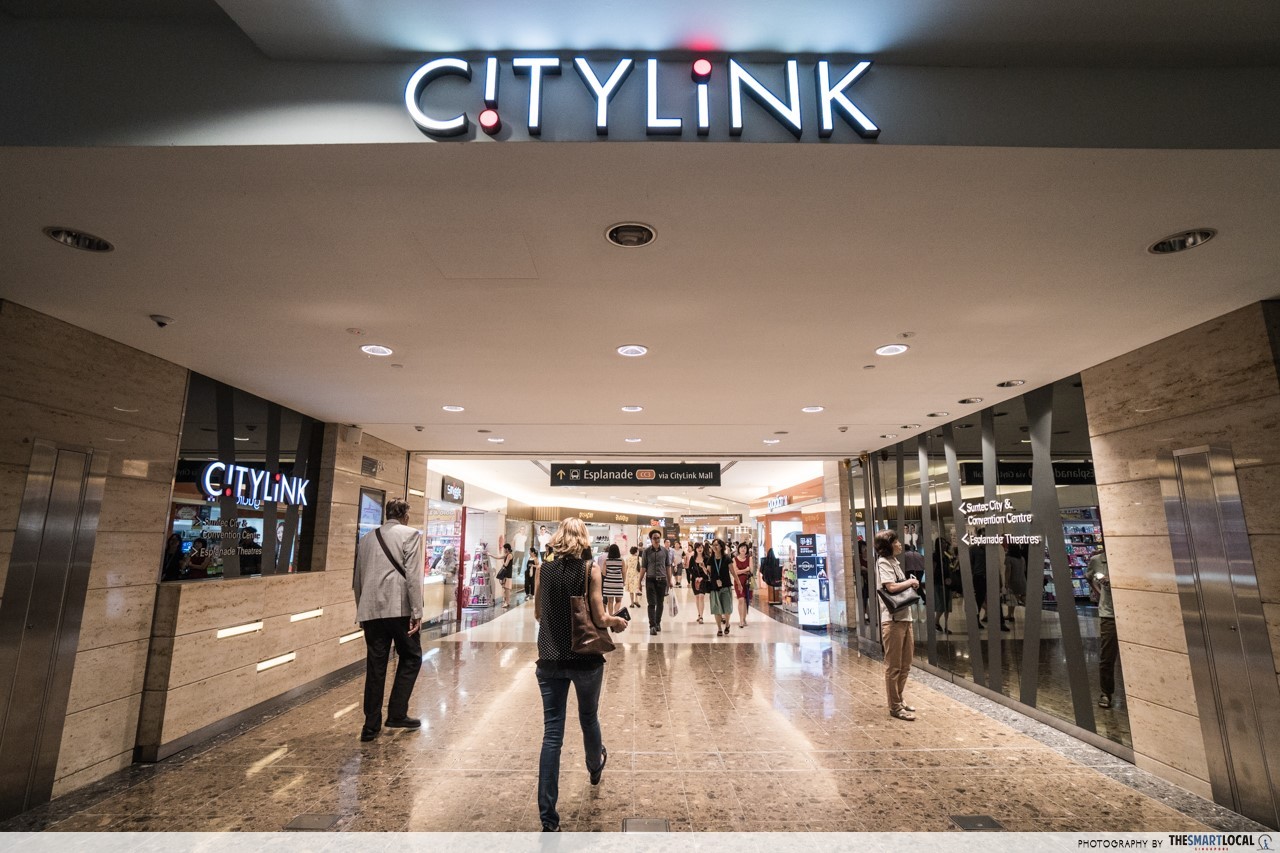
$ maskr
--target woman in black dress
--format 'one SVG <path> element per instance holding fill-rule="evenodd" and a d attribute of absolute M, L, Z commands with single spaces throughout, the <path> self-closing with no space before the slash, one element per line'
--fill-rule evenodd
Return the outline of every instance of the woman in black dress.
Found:
<path fill-rule="evenodd" d="M 706 566 L 704 546 L 703 542 L 696 542 L 693 546 L 688 565 L 687 573 L 694 597 L 697 614 L 696 622 L 702 625 L 708 589 L 709 577 Z"/>
<path fill-rule="evenodd" d="M 514 557 L 512 546 L 508 543 L 504 543 L 502 547 L 503 551 L 503 561 L 497 577 L 501 586 L 503 598 L 503 609 L 509 609 L 512 587 L 512 578 L 514 566 Z"/>

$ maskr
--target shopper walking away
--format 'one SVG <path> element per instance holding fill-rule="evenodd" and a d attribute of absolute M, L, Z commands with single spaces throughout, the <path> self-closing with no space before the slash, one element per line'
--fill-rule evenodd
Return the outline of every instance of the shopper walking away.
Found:
<path fill-rule="evenodd" d="M 1088 562 L 1088 579 L 1098 598 L 1099 631 L 1100 643 L 1099 671 L 1101 695 L 1098 704 L 1102 708 L 1112 708 L 1115 689 L 1115 670 L 1119 657 L 1119 647 L 1106 552 L 1100 549 Z"/>
<path fill-rule="evenodd" d="M 925 581 L 925 565 L 923 557 L 915 544 L 909 542 L 904 545 L 904 550 L 900 558 L 900 562 L 907 577 L 914 577 L 919 583 L 922 588 Z M 925 602 L 924 592 L 921 588 L 921 601 Z"/>
<path fill-rule="evenodd" d="M 948 626 L 953 594 L 951 561 L 948 554 L 949 542 L 941 537 L 936 537 L 934 541 L 933 562 L 933 573 L 931 581 L 936 630 L 943 634 L 950 634 Z"/>
<path fill-rule="evenodd" d="M 603 655 L 573 652 L 570 597 L 586 595 L 593 623 L 620 632 L 628 626 L 626 620 L 606 613 L 602 595 L 603 582 L 599 568 L 581 556 L 591 542 L 583 521 L 573 518 L 563 521 L 549 542 L 553 556 L 539 565 L 535 582 L 535 617 L 538 622 L 538 657 L 535 671 L 541 694 L 544 717 L 544 732 L 539 764 L 538 807 L 543 831 L 559 831 L 560 818 L 557 809 L 559 771 L 570 685 L 574 688 L 591 785 L 599 784 L 608 759 L 597 714 L 605 663 Z"/>
<path fill-rule="evenodd" d="M 655 529 L 650 532 L 650 544 L 640 556 L 645 578 L 645 594 L 648 600 L 649 631 L 652 636 L 661 632 L 661 624 L 665 603 L 665 598 L 672 585 L 672 567 L 669 560 L 669 550 L 662 544 L 660 532 Z"/>
<path fill-rule="evenodd" d="M 711 602 L 711 611 L 717 622 L 717 636 L 728 635 L 730 631 L 730 620 L 732 615 L 734 594 L 733 590 L 732 559 L 725 551 L 724 541 L 716 537 L 711 544 L 712 555 L 708 561 L 709 591 Z"/>
<path fill-rule="evenodd" d="M 776 601 L 776 591 L 781 584 L 781 564 L 771 547 L 760 561 L 760 576 L 765 584 L 769 589 L 768 601 Z"/>
<path fill-rule="evenodd" d="M 1007 596 L 1007 610 L 1006 617 L 1008 621 L 1015 621 L 1016 607 L 1025 604 L 1026 584 L 1026 555 L 1024 546 L 1016 544 L 1006 544 L 1005 569 L 1005 588 Z"/>
<path fill-rule="evenodd" d="M 611 544 L 607 550 L 604 564 L 603 587 L 603 594 L 606 611 L 611 614 L 621 609 L 621 601 L 624 591 L 623 564 L 619 547 L 615 544 Z"/>
<path fill-rule="evenodd" d="M 387 709 L 386 727 L 419 729 L 421 721 L 408 716 L 408 703 L 421 666 L 422 651 L 419 632 L 423 605 L 423 562 L 420 531 L 408 526 L 409 504 L 401 499 L 390 499 L 384 509 L 388 521 L 359 540 L 353 582 L 357 619 L 363 630 L 367 653 L 363 706 L 364 718 L 361 741 L 371 741 L 378 735 L 383 725 L 382 706 L 390 647 L 395 645 L 398 661 Z"/>
<path fill-rule="evenodd" d="M 986 547 L 974 544 L 969 547 L 969 552 L 975 602 L 975 606 L 980 626 L 985 626 L 985 619 L 991 615 L 986 613 L 987 593 L 987 580 Z M 979 537 L 985 534 L 985 528 L 979 528 L 975 531 Z"/>
<path fill-rule="evenodd" d="M 632 546 L 630 550 L 628 557 L 624 559 L 624 580 L 625 588 L 630 596 L 630 607 L 634 608 L 638 606 L 637 599 L 641 592 L 643 581 L 643 573 L 641 569 L 639 555 L 640 551 L 638 547 Z"/>
<path fill-rule="evenodd" d="M 749 553 L 749 546 L 745 543 L 739 543 L 736 548 L 733 567 L 734 573 L 734 590 L 737 598 L 740 628 L 745 628 L 747 616 L 750 607 L 752 594 L 752 563 Z"/>
<path fill-rule="evenodd" d="M 709 576 L 707 568 L 704 544 L 700 542 L 695 542 L 690 556 L 687 574 L 694 597 L 697 615 L 696 621 L 699 625 L 704 622 L 704 613 L 709 586 Z"/>
<path fill-rule="evenodd" d="M 912 663 L 914 646 L 913 634 L 912 607 L 905 607 L 894 613 L 885 608 L 877 596 L 880 611 L 882 641 L 884 650 L 886 689 L 890 715 L 896 719 L 913 721 L 915 708 L 905 703 L 903 693 Z M 904 551 L 894 530 L 890 529 L 877 533 L 874 540 L 878 583 L 887 593 L 894 594 L 909 588 L 919 589 L 919 581 L 906 576 L 897 557 Z"/>
<path fill-rule="evenodd" d="M 503 551 L 503 561 L 497 576 L 502 590 L 503 602 L 503 609 L 509 609 L 512 587 L 512 578 L 514 563 L 514 557 L 512 546 L 508 543 L 504 543 L 502 547 Z"/>

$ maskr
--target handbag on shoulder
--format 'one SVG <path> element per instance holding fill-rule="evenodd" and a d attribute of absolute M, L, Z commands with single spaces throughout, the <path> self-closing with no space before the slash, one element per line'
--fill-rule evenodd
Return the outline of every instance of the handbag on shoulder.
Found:
<path fill-rule="evenodd" d="M 584 595 L 570 597 L 571 625 L 571 649 L 574 653 L 588 655 L 603 654 L 615 650 L 615 643 L 609 635 L 607 629 L 598 627 L 593 620 L 590 605 L 590 578 L 591 562 L 585 561 Z"/>
<path fill-rule="evenodd" d="M 891 613 L 896 613 L 922 600 L 917 589 L 909 587 L 897 593 L 888 593 L 882 585 L 876 588 L 877 594 L 886 609 Z"/>

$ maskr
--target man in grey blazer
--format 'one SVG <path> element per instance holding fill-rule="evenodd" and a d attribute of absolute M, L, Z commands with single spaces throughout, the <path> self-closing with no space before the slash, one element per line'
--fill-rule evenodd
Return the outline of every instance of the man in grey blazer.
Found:
<path fill-rule="evenodd" d="M 408 716 L 409 699 L 421 666 L 422 651 L 419 633 L 423 609 L 423 558 L 420 532 L 407 524 L 410 506 L 402 499 L 390 499 L 386 505 L 386 522 L 359 540 L 353 582 L 357 611 L 356 618 L 363 628 L 367 654 L 363 710 L 365 717 L 360 740 L 369 742 L 377 736 L 383 724 L 381 709 L 391 644 L 397 649 L 398 663 L 387 709 L 386 727 L 419 729 L 422 721 Z"/>

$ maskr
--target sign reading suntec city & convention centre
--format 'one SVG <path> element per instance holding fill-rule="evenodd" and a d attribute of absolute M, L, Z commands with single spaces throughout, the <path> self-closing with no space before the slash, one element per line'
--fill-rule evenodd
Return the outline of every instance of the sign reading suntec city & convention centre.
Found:
<path fill-rule="evenodd" d="M 424 63 L 409 77 L 404 94 L 405 107 L 416 126 L 433 139 L 471 134 L 473 120 L 482 132 L 501 139 L 527 137 L 568 140 L 610 137 L 631 140 L 651 138 L 768 138 L 780 129 L 796 139 L 833 139 L 844 126 L 863 139 L 876 139 L 881 129 L 854 99 L 873 64 L 867 59 L 818 57 L 808 60 L 782 56 L 769 59 L 710 58 L 555 55 L 512 55 L 475 58 L 437 57 Z"/>

